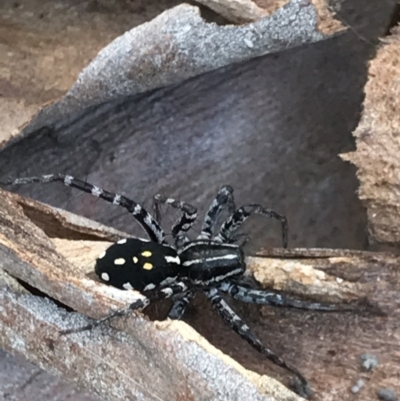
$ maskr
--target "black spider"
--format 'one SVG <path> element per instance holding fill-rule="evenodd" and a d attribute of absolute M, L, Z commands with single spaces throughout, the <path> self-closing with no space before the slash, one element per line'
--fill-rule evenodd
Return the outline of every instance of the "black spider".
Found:
<path fill-rule="evenodd" d="M 102 281 L 118 288 L 128 290 L 138 290 L 148 298 L 149 302 L 137 301 L 128 309 L 141 309 L 154 300 L 171 297 L 174 302 L 167 316 L 172 319 L 181 319 L 195 291 L 202 291 L 208 298 L 218 313 L 230 326 L 237 333 L 258 351 L 276 364 L 295 374 L 298 380 L 297 390 L 303 397 L 312 394 L 307 381 L 296 368 L 288 364 L 271 350 L 262 344 L 245 323 L 221 297 L 219 293 L 224 293 L 240 301 L 257 304 L 292 307 L 302 309 L 329 311 L 341 310 L 336 304 L 309 303 L 274 291 L 259 290 L 251 288 L 242 281 L 246 267 L 241 246 L 235 243 L 238 239 L 235 234 L 245 220 L 253 214 L 258 214 L 279 220 L 282 225 L 283 246 L 287 248 L 288 228 L 286 217 L 254 203 L 235 209 L 233 194 L 233 189 L 229 186 L 222 187 L 208 209 L 202 227 L 200 235 L 194 240 L 189 239 L 186 233 L 192 226 L 197 216 L 197 209 L 189 204 L 159 195 L 154 196 L 156 220 L 135 201 L 124 196 L 112 193 L 68 175 L 47 175 L 9 180 L 5 185 L 36 183 L 46 183 L 58 181 L 127 209 L 142 226 L 149 236 L 150 240 L 131 238 L 121 240 L 111 246 L 97 259 L 95 269 L 96 273 Z M 167 204 L 183 212 L 181 218 L 172 226 L 173 246 L 167 243 L 165 234 L 158 222 L 160 218 L 159 204 Z M 65 331 L 69 333 L 91 328 L 116 316 L 124 314 L 127 310 L 119 310 L 85 327 Z M 218 234 L 214 232 L 221 213 L 227 207 L 232 214 L 222 224 Z"/>

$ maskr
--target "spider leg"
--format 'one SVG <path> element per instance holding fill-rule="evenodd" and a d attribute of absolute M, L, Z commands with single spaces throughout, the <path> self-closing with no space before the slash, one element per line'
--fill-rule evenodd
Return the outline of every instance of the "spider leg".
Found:
<path fill-rule="evenodd" d="M 236 232 L 231 238 L 231 242 L 233 243 L 237 243 L 240 247 L 244 247 L 250 240 L 250 236 L 246 233 L 240 233 L 236 234 Z"/>
<path fill-rule="evenodd" d="M 32 183 L 41 183 L 60 182 L 67 186 L 73 187 L 79 190 L 100 198 L 110 203 L 123 207 L 134 217 L 147 233 L 152 241 L 163 244 L 166 243 L 164 231 L 154 218 L 142 207 L 134 201 L 124 196 L 110 192 L 86 182 L 68 175 L 58 174 L 51 175 L 47 175 L 14 179 L 3 182 L 0 183 L 4 185 L 20 185 Z"/>
<path fill-rule="evenodd" d="M 282 237 L 283 247 L 286 248 L 288 243 L 288 225 L 286 217 L 270 209 L 266 209 L 260 205 L 254 204 L 249 205 L 245 205 L 236 210 L 222 225 L 219 234 L 215 239 L 215 240 L 229 243 L 233 242 L 233 236 L 237 229 L 253 214 L 260 214 L 270 218 L 276 219 L 280 221 L 282 226 Z"/>
<path fill-rule="evenodd" d="M 174 296 L 173 301 L 174 301 L 172 306 L 168 314 L 168 318 L 175 320 L 180 320 L 184 314 L 190 302 L 194 295 L 194 291 L 188 291 L 188 292 Z"/>
<path fill-rule="evenodd" d="M 230 186 L 223 186 L 218 192 L 216 197 L 211 204 L 205 216 L 200 234 L 197 239 L 211 239 L 214 230 L 222 211 L 227 207 L 231 214 L 234 212 L 235 208 L 233 193 L 233 188 Z"/>
<path fill-rule="evenodd" d="M 154 196 L 154 206 L 155 214 L 157 221 L 161 221 L 160 204 L 166 204 L 171 206 L 176 209 L 181 210 L 183 213 L 180 219 L 175 222 L 171 229 L 172 235 L 175 240 L 175 242 L 181 246 L 189 242 L 186 232 L 191 228 L 197 217 L 197 208 L 191 205 L 181 201 L 170 198 L 165 197 L 159 194 Z"/>
<path fill-rule="evenodd" d="M 60 331 L 60 335 L 65 335 L 82 332 L 84 331 L 91 330 L 100 325 L 114 318 L 119 316 L 123 316 L 127 314 L 132 310 L 139 310 L 145 308 L 149 304 L 149 300 L 138 300 L 124 308 L 119 309 L 102 318 L 93 321 L 87 325 Z"/>
<path fill-rule="evenodd" d="M 144 300 L 140 299 L 131 304 L 126 307 L 116 310 L 104 317 L 93 321 L 87 325 L 76 328 L 68 329 L 60 331 L 61 335 L 76 333 L 88 330 L 91 330 L 100 325 L 111 320 L 116 317 L 124 316 L 130 312 L 128 311 L 142 309 L 149 305 L 151 302 L 162 299 L 171 297 L 177 294 L 188 291 L 188 287 L 187 284 L 190 285 L 189 280 L 183 280 L 158 289 L 153 290 L 146 293 L 146 299 Z"/>
<path fill-rule="evenodd" d="M 214 308 L 225 322 L 229 324 L 234 331 L 238 334 L 259 352 L 274 363 L 279 366 L 296 375 L 304 388 L 304 393 L 308 393 L 309 386 L 308 382 L 302 374 L 294 367 L 288 364 L 271 350 L 262 344 L 261 342 L 244 322 L 224 300 L 220 296 L 216 288 L 203 290 L 210 300 Z"/>
<path fill-rule="evenodd" d="M 325 311 L 345 311 L 356 310 L 351 305 L 328 303 L 310 302 L 298 299 L 275 291 L 271 291 L 252 289 L 245 286 L 226 281 L 221 283 L 218 287 L 219 290 L 229 295 L 235 299 L 243 302 L 255 304 L 276 306 L 281 307 L 289 307 L 306 310 Z"/>

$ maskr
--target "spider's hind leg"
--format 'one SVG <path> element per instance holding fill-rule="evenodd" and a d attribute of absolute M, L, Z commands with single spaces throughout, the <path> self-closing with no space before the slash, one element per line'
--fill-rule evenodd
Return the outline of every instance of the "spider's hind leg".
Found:
<path fill-rule="evenodd" d="M 226 208 L 228 208 L 229 212 L 233 214 L 235 207 L 233 192 L 233 187 L 226 185 L 221 188 L 217 194 L 217 195 L 211 204 L 205 216 L 202 227 L 201 233 L 198 237 L 198 239 L 211 239 L 220 216 L 222 211 Z"/>
<path fill-rule="evenodd" d="M 155 214 L 157 221 L 161 221 L 160 204 L 166 204 L 171 206 L 176 209 L 181 210 L 183 213 L 180 219 L 177 220 L 172 227 L 171 232 L 176 244 L 179 246 L 181 246 L 189 242 L 189 238 L 186 236 L 186 232 L 191 228 L 197 217 L 197 208 L 191 205 L 181 201 L 171 198 L 165 197 L 157 193 L 154 197 L 154 208 Z"/>
<path fill-rule="evenodd" d="M 305 310 L 323 311 L 327 312 L 342 311 L 352 311 L 356 310 L 355 305 L 328 303 L 311 302 L 295 298 L 285 294 L 270 290 L 263 290 L 253 289 L 246 286 L 226 281 L 219 284 L 218 289 L 239 301 L 253 304 L 277 306 L 280 307 L 288 307 Z"/>
<path fill-rule="evenodd" d="M 15 179 L 0 183 L 3 185 L 21 185 L 33 183 L 43 183 L 60 182 L 67 186 L 73 187 L 83 192 L 85 192 L 102 199 L 109 203 L 123 207 L 134 217 L 147 233 L 152 241 L 162 244 L 165 244 L 165 234 L 162 228 L 144 208 L 134 201 L 122 195 L 110 192 L 89 183 L 73 177 L 69 175 L 57 174 L 50 174 L 52 175 L 35 176 Z"/>
<path fill-rule="evenodd" d="M 222 225 L 219 234 L 215 239 L 223 242 L 227 242 L 229 243 L 234 242 L 234 234 L 247 219 L 249 217 L 254 214 L 258 214 L 281 221 L 282 231 L 282 239 L 283 247 L 286 248 L 288 243 L 288 225 L 286 217 L 270 209 L 267 209 L 260 205 L 256 204 L 251 204 L 249 205 L 245 205 L 236 210 Z"/>
<path fill-rule="evenodd" d="M 224 321 L 229 324 L 231 328 L 259 352 L 274 363 L 279 366 L 294 374 L 301 384 L 298 389 L 301 396 L 308 398 L 312 392 L 308 382 L 299 370 L 285 362 L 283 359 L 278 356 L 271 350 L 265 346 L 260 341 L 245 323 L 227 303 L 220 296 L 216 288 L 204 290 L 206 295 L 210 300 L 213 307 Z"/>

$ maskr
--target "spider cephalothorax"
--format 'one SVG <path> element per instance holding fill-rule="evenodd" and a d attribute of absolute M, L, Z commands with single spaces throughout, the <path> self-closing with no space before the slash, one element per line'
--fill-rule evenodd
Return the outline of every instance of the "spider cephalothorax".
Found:
<path fill-rule="evenodd" d="M 149 240 L 130 238 L 121 240 L 111 246 L 97 259 L 95 271 L 103 282 L 121 289 L 141 291 L 150 301 L 165 298 L 172 298 L 173 304 L 167 317 L 174 319 L 181 318 L 195 291 L 203 291 L 223 320 L 227 322 L 235 332 L 261 353 L 276 364 L 295 374 L 301 384 L 298 390 L 304 397 L 310 393 L 308 382 L 296 368 L 288 364 L 262 343 L 219 294 L 224 293 L 240 301 L 259 304 L 325 311 L 342 310 L 334 304 L 309 303 L 278 292 L 254 289 L 244 283 L 243 277 L 246 267 L 242 249 L 237 243 L 236 232 L 249 216 L 256 214 L 279 220 L 282 226 L 283 247 L 287 247 L 288 229 L 286 217 L 256 204 L 245 205 L 237 209 L 234 204 L 233 189 L 229 186 L 222 187 L 208 209 L 199 236 L 194 240 L 189 239 L 186 233 L 192 226 L 197 216 L 197 209 L 189 204 L 159 195 L 155 196 L 155 219 L 135 201 L 121 195 L 115 194 L 67 175 L 46 175 L 46 176 L 23 178 L 7 181 L 6 185 L 40 182 L 45 183 L 58 181 L 125 208 L 141 225 L 149 236 Z M 182 211 L 182 215 L 172 228 L 173 244 L 167 243 L 165 234 L 159 223 L 160 217 L 159 204 L 167 204 Z M 219 230 L 215 233 L 217 224 L 224 209 L 228 209 L 231 214 L 222 224 Z M 110 315 L 93 323 L 85 328 L 92 327 L 113 317 L 120 315 L 122 311 L 116 311 Z M 130 309 L 145 307 L 147 303 L 139 302 Z"/>

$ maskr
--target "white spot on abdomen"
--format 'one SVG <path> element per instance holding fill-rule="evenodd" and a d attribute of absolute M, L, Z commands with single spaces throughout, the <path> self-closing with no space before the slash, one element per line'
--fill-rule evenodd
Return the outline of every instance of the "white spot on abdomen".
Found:
<path fill-rule="evenodd" d="M 101 275 L 101 279 L 105 281 L 109 281 L 110 279 L 109 275 L 107 273 L 103 272 Z"/>

